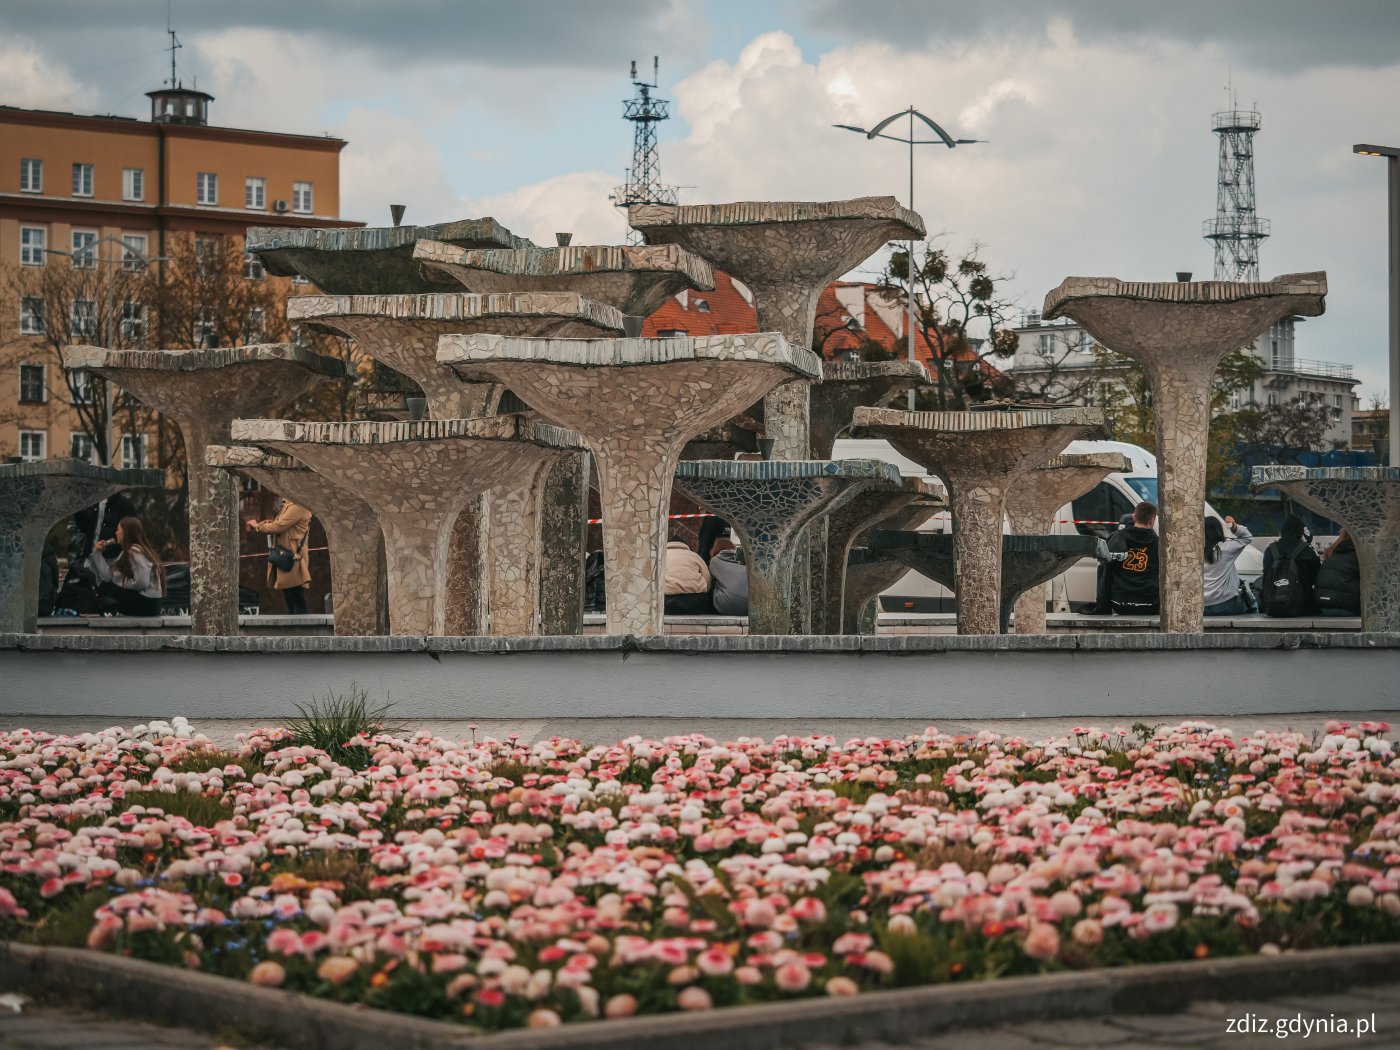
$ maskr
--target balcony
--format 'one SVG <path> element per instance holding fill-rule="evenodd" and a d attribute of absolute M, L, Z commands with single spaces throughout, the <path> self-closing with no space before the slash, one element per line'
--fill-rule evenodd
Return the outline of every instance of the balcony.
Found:
<path fill-rule="evenodd" d="M 1298 358 L 1279 361 L 1267 367 L 1267 372 L 1350 380 L 1354 378 L 1354 366 L 1350 364 Z"/>

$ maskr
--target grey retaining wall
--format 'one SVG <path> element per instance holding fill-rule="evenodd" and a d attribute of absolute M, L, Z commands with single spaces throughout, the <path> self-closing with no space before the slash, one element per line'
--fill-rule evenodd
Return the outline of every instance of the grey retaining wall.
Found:
<path fill-rule="evenodd" d="M 1400 634 L 1214 634 L 1205 635 L 1093 634 L 1056 636 L 696 637 L 386 638 L 0 635 L 0 713 L 119 716 L 142 710 L 196 718 L 282 718 L 315 695 L 348 692 L 353 683 L 395 703 L 398 718 L 754 717 L 971 719 L 1053 715 L 1133 718 L 1165 713 L 1217 716 L 1357 710 L 1400 710 Z"/>

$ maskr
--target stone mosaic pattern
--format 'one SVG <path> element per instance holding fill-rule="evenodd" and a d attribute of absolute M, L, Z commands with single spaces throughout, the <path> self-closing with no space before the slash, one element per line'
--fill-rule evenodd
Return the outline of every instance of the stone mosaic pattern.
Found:
<path fill-rule="evenodd" d="M 320 381 L 347 379 L 344 362 L 289 344 L 256 344 L 231 348 L 148 351 L 112 350 L 86 345 L 66 347 L 63 355 L 66 368 L 92 371 L 111 380 L 143 403 L 178 422 L 187 453 L 189 500 L 191 632 L 197 634 L 232 635 L 238 634 L 238 498 L 235 480 L 225 471 L 206 464 L 206 448 L 227 441 L 228 427 L 234 418 L 269 414 L 296 399 Z"/>
<path fill-rule="evenodd" d="M 541 511 L 541 563 L 539 605 L 540 633 L 547 635 L 574 635 L 583 633 L 584 573 L 587 551 L 585 523 L 588 517 L 590 459 L 586 453 L 560 456 L 545 477 Z"/>
<path fill-rule="evenodd" d="M 601 340 L 519 339 L 490 335 L 454 335 L 441 338 L 438 358 L 468 380 L 491 379 L 519 393 L 526 402 L 582 434 L 592 452 L 603 505 L 603 533 L 607 578 L 607 633 L 654 635 L 661 634 L 664 558 L 672 480 L 682 448 L 690 438 L 728 419 L 788 376 L 819 377 L 822 363 L 805 348 L 791 345 L 773 332 L 753 335 Z"/>
<path fill-rule="evenodd" d="M 1161 581 L 1161 630 L 1173 633 L 1199 633 L 1203 626 L 1203 520 L 1211 380 L 1223 355 L 1253 340 L 1284 316 L 1316 316 L 1324 312 L 1327 287 L 1325 272 L 1284 275 L 1267 282 L 1123 282 L 1113 278 L 1068 278 L 1046 296 L 1043 315 L 1047 321 L 1065 315 L 1080 323 L 1103 346 L 1136 359 L 1148 373 L 1156 412 L 1163 567 Z"/>
<path fill-rule="evenodd" d="M 916 213 L 899 206 L 894 197 L 870 197 L 834 202 L 742 202 L 713 205 L 633 205 L 628 212 L 629 223 L 650 244 L 679 243 L 745 284 L 754 294 L 759 329 L 780 332 L 790 343 L 811 346 L 818 297 L 827 284 L 870 256 L 889 240 L 924 236 L 924 223 Z M 776 440 L 774 455 L 781 459 L 805 459 L 814 454 L 808 436 L 808 404 L 805 391 L 788 384 L 771 392 L 765 402 L 766 435 Z"/>
<path fill-rule="evenodd" d="M 1255 491 L 1273 487 L 1312 510 L 1342 523 L 1356 546 L 1361 573 L 1362 631 L 1400 632 L 1400 467 L 1312 468 L 1285 466 L 1253 467 L 1251 486 Z"/>
<path fill-rule="evenodd" d="M 281 420 L 238 420 L 231 426 L 234 439 L 288 454 L 342 487 L 352 490 L 373 507 L 383 530 L 388 580 L 390 629 L 396 635 L 437 635 L 445 632 L 449 599 L 446 589 L 449 549 L 456 519 L 471 498 L 493 490 L 529 486 L 538 464 L 552 462 L 559 454 L 579 452 L 579 437 L 560 428 L 527 422 L 514 415 L 487 418 L 398 422 L 299 423 Z"/>
<path fill-rule="evenodd" d="M 831 511 L 809 529 L 809 534 L 814 538 L 811 575 L 812 611 L 811 632 L 817 634 L 842 634 L 842 612 L 844 605 L 845 568 L 849 562 L 849 552 L 865 532 L 918 502 L 928 507 L 929 515 L 944 506 L 942 485 L 919 478 L 903 478 L 898 488 L 870 487 Z"/>
<path fill-rule="evenodd" d="M 875 552 L 863 546 L 850 550 L 846 572 L 846 580 L 843 595 L 842 634 L 872 636 L 877 634 L 880 610 L 879 594 L 894 585 L 910 571 L 908 566 L 888 552 Z"/>
<path fill-rule="evenodd" d="M 1054 578 L 1080 559 L 1094 554 L 1098 541 L 1092 536 L 1025 536 L 1003 535 L 1001 545 L 1002 570 L 1000 584 L 1000 607 L 1007 612 L 999 624 L 999 633 L 1006 633 L 1009 612 L 1021 594 Z M 954 564 L 956 553 L 955 535 L 877 530 L 868 536 L 869 548 L 875 552 L 887 552 L 903 562 L 906 566 L 958 593 Z"/>
<path fill-rule="evenodd" d="M 1063 454 L 1024 475 L 1007 493 L 1006 510 L 1013 534 L 1028 535 L 1044 534 L 1061 508 L 1094 488 L 1111 473 L 1131 470 L 1131 462 L 1119 453 Z M 1014 612 L 1016 634 L 1046 634 L 1046 609 L 1047 587 L 1027 589 L 1017 601 Z"/>
<path fill-rule="evenodd" d="M 944 482 L 948 490 L 954 524 L 952 539 L 957 557 L 957 622 L 959 634 L 993 634 L 999 631 L 1002 563 L 997 539 L 1002 533 L 1006 495 L 1024 474 L 1056 456 L 1073 440 L 1101 436 L 1103 415 L 1096 410 L 1078 408 L 910 413 L 889 409 L 856 408 L 853 425 L 861 435 L 882 438 Z"/>
<path fill-rule="evenodd" d="M 255 447 L 210 445 L 204 450 L 207 465 L 240 474 L 309 509 L 322 524 L 328 540 L 335 635 L 367 636 L 388 634 L 387 577 L 382 533 L 374 510 L 355 494 L 314 473 L 289 456 L 269 453 Z"/>
<path fill-rule="evenodd" d="M 539 633 L 539 607 L 541 564 L 541 503 L 543 499 L 545 473 L 554 464 L 542 459 L 523 465 L 509 486 L 498 487 L 487 494 L 491 527 L 488 572 L 488 611 L 489 633 L 493 635 L 531 635 Z"/>
<path fill-rule="evenodd" d="M 42 551 L 45 539 L 53 524 L 118 492 L 130 488 L 160 488 L 165 480 L 160 470 L 120 470 L 67 459 L 0 465 L 0 633 L 35 634 Z"/>
<path fill-rule="evenodd" d="M 536 291 L 569 291 L 615 308 L 627 315 L 648 316 L 671 298 L 684 290 L 713 290 L 714 271 L 708 262 L 676 245 L 606 246 L 572 246 L 556 248 L 494 249 L 469 249 L 433 241 L 419 241 L 413 253 L 427 279 L 460 285 L 468 293 L 489 293 Z"/>
<path fill-rule="evenodd" d="M 811 453 L 814 458 L 830 458 L 838 433 L 851 425 L 855 407 L 886 407 L 900 395 L 930 381 L 925 365 L 916 361 L 885 361 L 881 362 L 824 362 L 822 382 L 810 386 L 810 431 Z"/>
<path fill-rule="evenodd" d="M 495 413 L 501 390 L 493 384 L 465 384 L 436 359 L 438 339 L 445 334 L 481 332 L 527 336 L 587 337 L 622 330 L 622 315 L 615 309 L 568 292 L 477 295 L 441 292 L 415 295 L 349 295 L 293 297 L 286 306 L 289 321 L 354 339 L 363 352 L 413 379 L 422 389 L 434 419 L 474 418 Z"/>
<path fill-rule="evenodd" d="M 488 616 L 490 548 L 490 501 L 488 493 L 479 493 L 469 498 L 453 523 L 448 541 L 446 575 L 443 582 L 444 604 L 443 633 L 449 636 L 475 636 L 490 633 Z"/>
<path fill-rule="evenodd" d="M 304 276 L 324 292 L 332 294 L 354 293 L 377 294 L 432 292 L 436 286 L 423 276 L 411 253 L 418 240 L 432 240 L 468 248 L 533 248 L 531 241 L 512 234 L 490 217 L 423 226 L 377 227 L 333 229 L 315 228 L 253 227 L 246 232 L 246 250 L 258 254 L 268 272 L 278 276 Z"/>
<path fill-rule="evenodd" d="M 901 486 L 897 468 L 882 461 L 856 459 L 837 461 L 691 461 L 678 465 L 675 483 L 694 501 L 726 520 L 740 534 L 748 576 L 749 628 L 751 634 L 810 634 L 811 624 L 792 603 L 795 545 L 806 526 L 824 513 L 833 513 L 851 499 L 873 487 L 896 490 Z"/>

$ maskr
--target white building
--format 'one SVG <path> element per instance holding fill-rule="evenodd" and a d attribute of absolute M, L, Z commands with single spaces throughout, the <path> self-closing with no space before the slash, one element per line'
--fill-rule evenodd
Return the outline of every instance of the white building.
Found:
<path fill-rule="evenodd" d="M 1004 369 L 1016 382 L 1021 396 L 1098 406 L 1118 400 L 1112 389 L 1121 379 L 1113 369 L 1105 369 L 1093 351 L 1095 342 L 1086 330 L 1070 320 L 1044 322 L 1038 313 L 1028 313 L 1017 328 L 1018 346 L 1009 366 Z M 1286 318 L 1258 339 L 1253 349 L 1265 371 L 1250 391 L 1239 391 L 1231 408 L 1285 404 L 1300 397 L 1325 405 L 1332 415 L 1332 424 L 1324 436 L 1330 447 L 1345 447 L 1351 442 L 1353 389 L 1358 383 L 1352 365 L 1300 358 L 1295 355 L 1295 325 L 1303 318 Z"/>

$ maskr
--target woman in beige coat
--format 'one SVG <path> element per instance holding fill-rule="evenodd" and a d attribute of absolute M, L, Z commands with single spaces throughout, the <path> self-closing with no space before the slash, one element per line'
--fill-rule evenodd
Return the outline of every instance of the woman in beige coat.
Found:
<path fill-rule="evenodd" d="M 290 570 L 283 571 L 268 563 L 268 582 L 273 588 L 282 592 L 289 615 L 307 614 L 305 586 L 310 583 L 307 542 L 312 516 L 310 511 L 285 498 L 279 504 L 274 518 L 262 520 L 250 519 L 246 523 L 249 530 L 269 535 L 269 546 L 283 545 L 292 551 L 294 561 Z"/>

